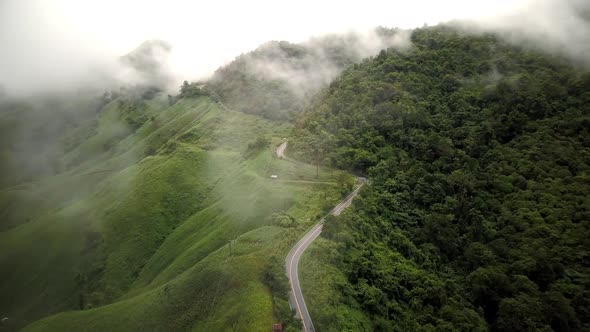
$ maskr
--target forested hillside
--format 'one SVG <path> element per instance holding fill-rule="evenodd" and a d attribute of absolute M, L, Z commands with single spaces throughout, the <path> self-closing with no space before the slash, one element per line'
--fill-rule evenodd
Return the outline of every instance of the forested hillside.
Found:
<path fill-rule="evenodd" d="M 440 331 L 533 331 L 573 331 L 590 329 L 590 75 L 586 69 L 574 67 L 564 60 L 506 44 L 492 35 L 470 36 L 448 27 L 415 29 L 411 38 L 413 46 L 407 51 L 387 50 L 346 70 L 301 118 L 297 126 L 298 140 L 291 145 L 305 158 L 368 175 L 371 182 L 350 210 L 336 220 L 328 219 L 322 239 L 307 258 L 302 270 L 304 286 L 321 282 L 332 286 L 308 289 L 309 307 L 319 330 Z"/>
<path fill-rule="evenodd" d="M 388 46 L 405 47 L 405 30 L 378 28 L 364 36 L 353 33 L 328 35 L 297 44 L 281 41 L 271 41 L 246 54 L 242 54 L 229 64 L 218 69 L 210 80 L 206 84 L 207 89 L 211 91 L 229 107 L 235 110 L 258 115 L 275 120 L 293 120 L 297 114 L 301 112 L 314 95 L 322 88 L 326 87 L 337 75 L 349 65 L 359 62 L 365 57 L 376 54 L 379 50 Z"/>

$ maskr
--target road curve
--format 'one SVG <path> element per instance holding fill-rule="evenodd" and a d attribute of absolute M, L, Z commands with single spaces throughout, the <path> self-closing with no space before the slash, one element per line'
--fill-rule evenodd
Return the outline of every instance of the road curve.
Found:
<path fill-rule="evenodd" d="M 290 299 L 291 307 L 295 308 L 297 317 L 302 320 L 304 332 L 311 332 L 315 331 L 314 327 L 305 302 L 300 286 L 298 275 L 298 266 L 301 256 L 311 243 L 318 237 L 322 230 L 325 218 L 325 216 L 305 234 L 300 240 L 291 250 L 287 256 L 286 261 L 286 271 L 291 286 Z M 352 201 L 364 184 L 365 179 L 359 179 L 360 185 L 352 192 L 333 209 L 328 213 L 337 216 L 352 203 Z"/>
<path fill-rule="evenodd" d="M 278 147 L 276 153 L 279 158 L 284 159 L 285 157 L 284 152 L 287 146 L 287 142 L 285 141 Z"/>

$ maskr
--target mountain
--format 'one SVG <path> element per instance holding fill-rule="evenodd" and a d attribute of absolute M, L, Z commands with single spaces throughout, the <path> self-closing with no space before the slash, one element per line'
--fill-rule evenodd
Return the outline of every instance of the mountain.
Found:
<path fill-rule="evenodd" d="M 346 67 L 368 56 L 376 54 L 383 48 L 392 47 L 405 47 L 406 30 L 379 28 L 364 35 L 354 33 L 339 35 L 329 35 L 317 38 L 298 44 L 294 44 L 284 41 L 273 41 L 262 45 L 252 52 L 241 55 L 229 64 L 218 69 L 206 84 L 207 89 L 215 93 L 230 108 L 250 114 L 255 114 L 274 120 L 284 120 L 293 119 L 300 113 L 315 94 L 325 87 Z"/>
<path fill-rule="evenodd" d="M 164 60 L 171 47 L 163 41 L 151 40 L 121 59 L 133 83 L 101 93 L 82 89 L 69 93 L 21 98 L 0 95 L 0 315 L 0 329 L 33 331 L 190 330 L 269 331 L 273 323 L 281 323 L 288 332 L 302 327 L 290 309 L 284 259 L 292 246 L 351 189 L 352 173 L 369 179 L 348 211 L 337 217 L 326 217 L 322 234 L 303 255 L 299 271 L 303 292 L 317 331 L 391 331 L 505 331 L 540 330 L 574 331 L 590 329 L 590 234 L 588 222 L 590 215 L 590 74 L 566 59 L 507 43 L 497 35 L 479 34 L 443 25 L 409 31 L 379 28 L 373 33 L 324 36 L 303 43 L 269 42 L 218 70 L 208 82 L 183 82 L 176 97 L 160 92 L 168 81 Z M 275 149 L 288 138 L 287 158 L 278 158 Z"/>
<path fill-rule="evenodd" d="M 278 319 L 277 308 L 283 308 L 283 322 L 291 320 L 285 293 L 276 293 L 269 289 L 278 266 L 278 280 L 283 280 L 281 259 L 267 253 L 287 251 L 291 241 L 341 196 L 339 186 L 296 182 L 314 179 L 316 170 L 314 166 L 277 158 L 273 150 L 291 128 L 288 124 L 278 125 L 257 117 L 223 109 L 208 97 L 182 98 L 172 104 L 165 95 L 157 94 L 148 98 L 131 90 L 122 90 L 118 95 L 92 96 L 56 96 L 53 103 L 48 99 L 13 101 L 3 105 L 1 124 L 6 128 L 3 154 L 15 162 L 4 166 L 0 191 L 0 314 L 8 319 L 2 328 L 33 330 L 169 330 L 204 329 L 221 330 L 234 326 L 247 330 L 267 329 Z M 324 169 L 319 180 L 330 182 L 341 173 Z M 271 181 L 270 174 L 280 174 L 281 181 Z M 290 222 L 279 222 L 286 217 Z"/>
<path fill-rule="evenodd" d="M 171 85 L 175 84 L 173 76 L 168 65 L 168 61 L 172 48 L 171 44 L 163 40 L 153 39 L 144 42 L 132 51 L 118 59 L 118 63 L 121 65 L 121 69 L 124 73 L 120 75 L 127 84 L 132 83 L 136 93 L 141 93 L 149 97 L 156 93 L 169 89 Z"/>
<path fill-rule="evenodd" d="M 404 331 L 412 330 L 513 331 L 538 330 L 573 331 L 590 329 L 590 242 L 590 200 L 590 73 L 564 60 L 508 44 L 493 35 L 470 35 L 447 26 L 413 30 L 411 37 L 412 47 L 404 51 L 390 49 L 345 70 L 299 120 L 292 148 L 325 164 L 368 175 L 371 182 L 351 209 L 340 218 L 327 220 L 321 240 L 302 264 L 302 283 L 318 330 L 359 330 Z"/>
<path fill-rule="evenodd" d="M 164 69 L 168 58 L 172 49 L 171 45 L 165 41 L 156 39 L 150 40 L 144 42 L 135 49 L 120 58 L 120 63 L 133 69 L 142 76 L 141 78 L 145 81 L 160 81 L 165 78 L 165 73 Z"/>

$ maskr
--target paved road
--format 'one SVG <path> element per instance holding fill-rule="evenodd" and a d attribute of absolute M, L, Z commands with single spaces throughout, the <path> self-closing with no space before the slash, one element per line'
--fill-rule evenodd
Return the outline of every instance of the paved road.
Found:
<path fill-rule="evenodd" d="M 276 153 L 279 158 L 285 158 L 284 152 L 287 146 L 287 142 L 283 142 L 277 149 Z"/>
<path fill-rule="evenodd" d="M 291 306 L 295 308 L 297 316 L 303 321 L 303 331 L 307 332 L 311 332 L 315 331 L 314 327 L 305 302 L 300 286 L 298 275 L 298 263 L 303 253 L 312 242 L 318 237 L 322 230 L 325 218 L 324 217 L 307 233 L 303 237 L 290 251 L 286 259 L 286 268 L 287 274 L 291 287 L 290 298 Z M 352 201 L 366 180 L 361 178 L 359 186 L 333 209 L 328 213 L 337 216 L 352 203 Z"/>
<path fill-rule="evenodd" d="M 338 183 L 334 182 L 320 181 L 302 180 L 290 180 L 278 179 L 273 181 L 278 182 L 297 183 L 316 184 L 320 184 L 335 185 Z"/>

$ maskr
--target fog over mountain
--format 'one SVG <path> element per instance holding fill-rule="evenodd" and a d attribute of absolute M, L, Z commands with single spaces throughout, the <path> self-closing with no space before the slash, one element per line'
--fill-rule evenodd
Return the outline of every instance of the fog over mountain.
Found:
<path fill-rule="evenodd" d="M 527 43 L 571 58 L 580 63 L 587 63 L 589 49 L 589 4 L 583 0 L 455 1 L 440 2 L 425 0 L 412 2 L 394 1 L 370 1 L 361 6 L 330 2 L 318 4 L 308 1 L 278 5 L 271 1 L 259 0 L 247 4 L 230 1 L 202 4 L 174 1 L 165 4 L 139 1 L 104 1 L 94 4 L 63 0 L 51 2 L 6 0 L 0 3 L 0 84 L 8 94 L 27 94 L 50 90 L 65 90 L 91 85 L 103 86 L 105 82 L 135 81 L 138 75 L 120 66 L 119 57 L 128 53 L 146 40 L 161 39 L 169 43 L 169 57 L 164 65 L 177 82 L 208 77 L 220 66 L 270 40 L 285 40 L 296 43 L 331 33 L 365 33 L 377 26 L 408 28 L 456 20 L 469 32 L 498 32 L 514 43 Z"/>
<path fill-rule="evenodd" d="M 279 330 L 384 331 L 590 331 L 590 0 L 371 0 L 356 2 L 302 0 L 298 1 L 76 0 L 0 0 L 0 331 L 260 331 Z"/>
<path fill-rule="evenodd" d="M 590 2 L 581 0 L 568 0 L 562 1 L 543 0 L 535 2 L 534 6 L 526 8 L 521 8 L 505 16 L 487 18 L 479 20 L 467 20 L 456 23 L 470 32 L 492 32 L 497 33 L 514 44 L 537 48 L 551 53 L 565 56 L 579 64 L 586 66 L 590 66 L 590 16 Z"/>

